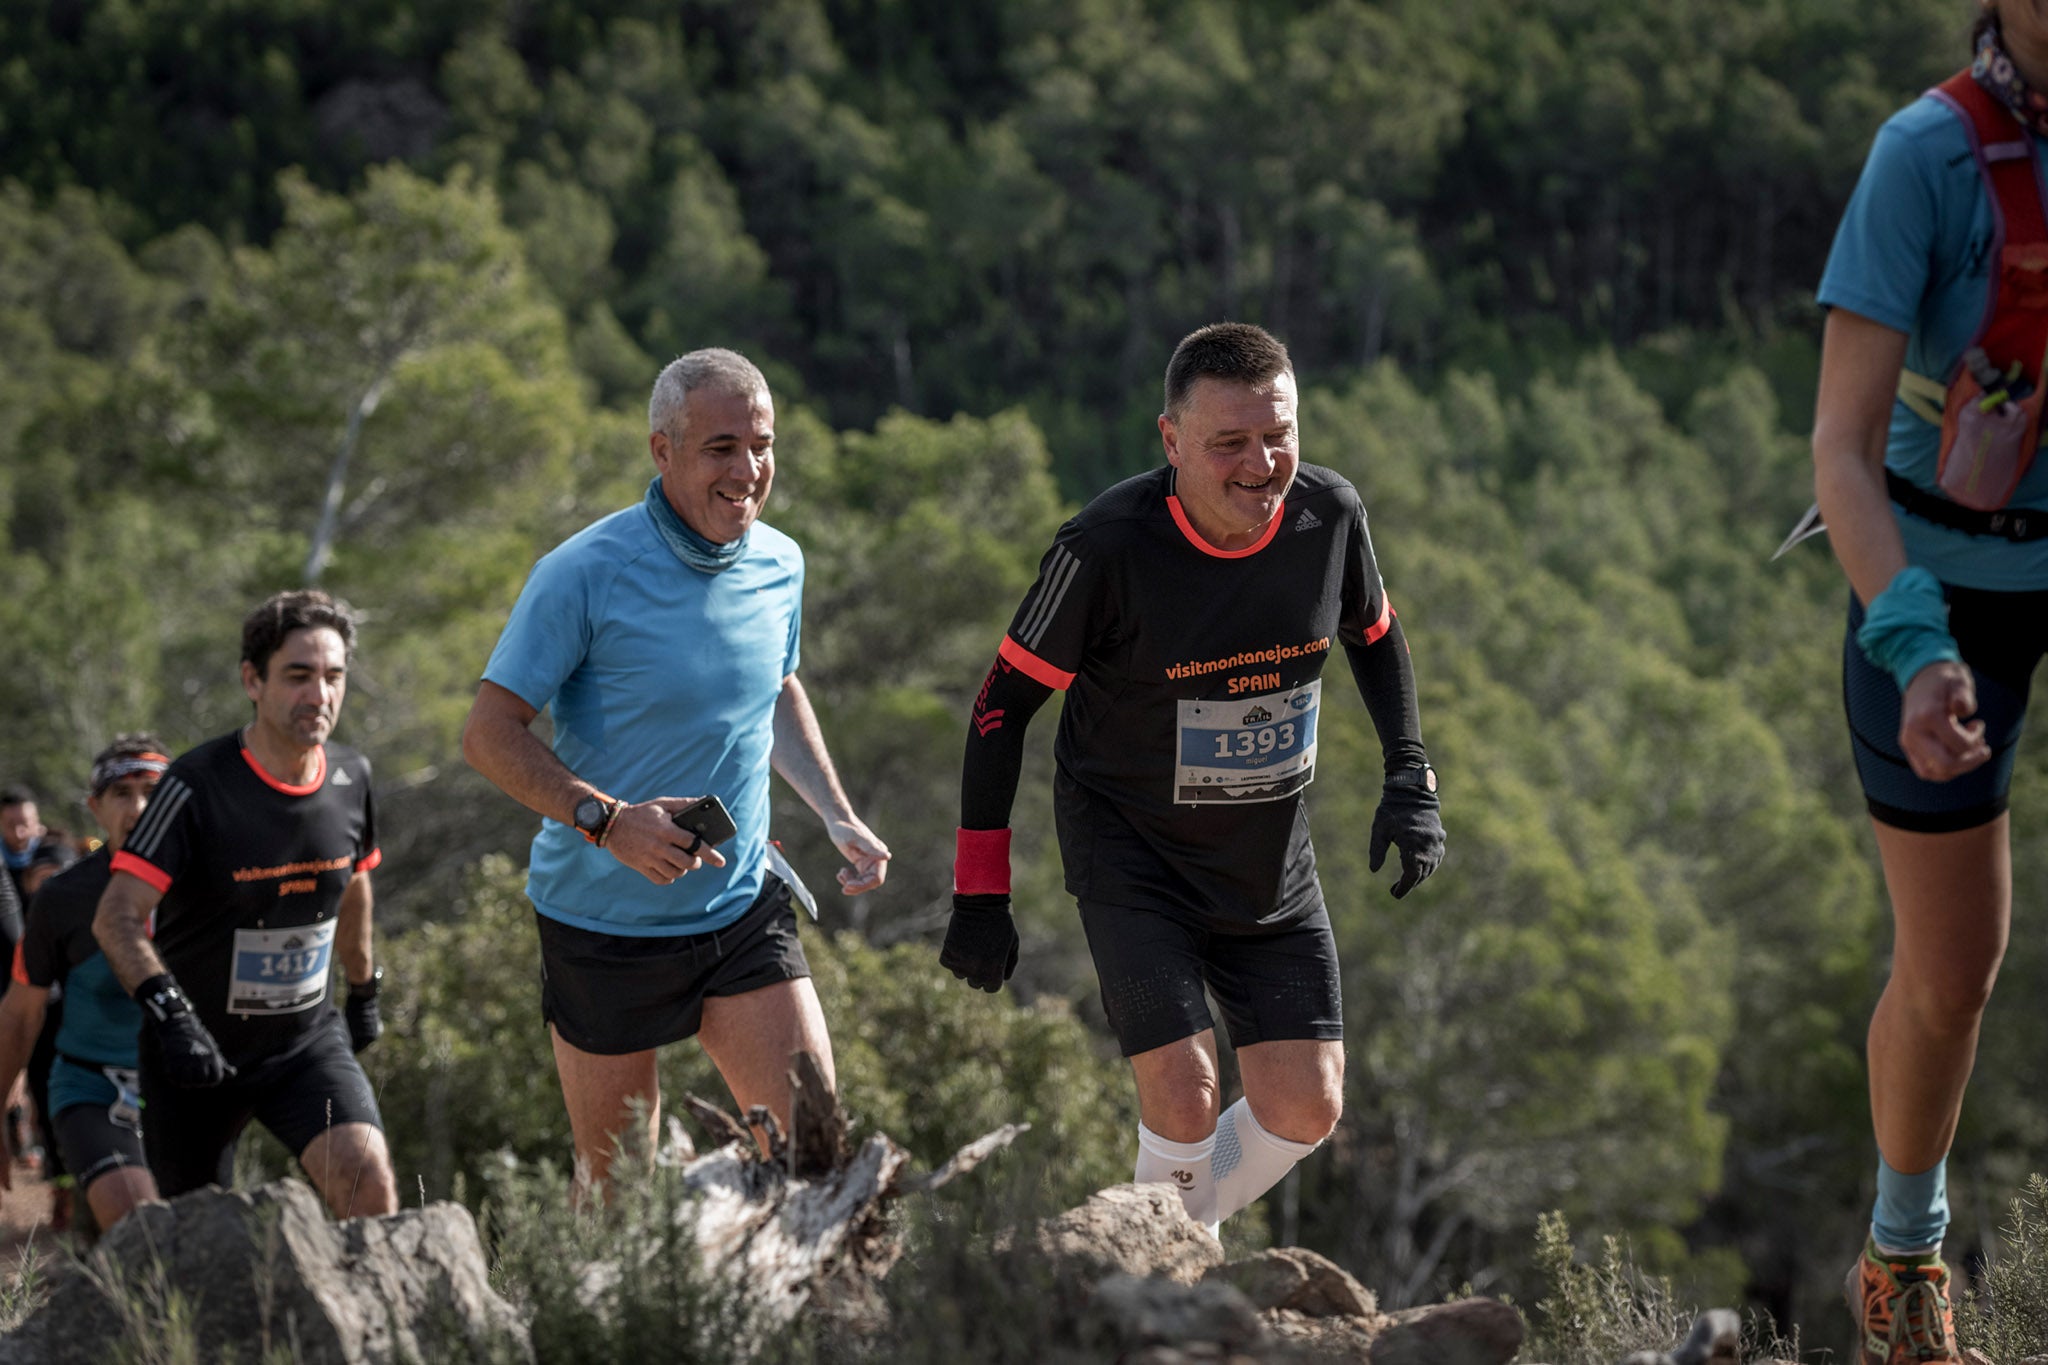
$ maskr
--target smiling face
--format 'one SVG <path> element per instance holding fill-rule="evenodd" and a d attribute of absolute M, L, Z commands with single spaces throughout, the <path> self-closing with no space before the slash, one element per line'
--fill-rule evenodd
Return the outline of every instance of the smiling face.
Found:
<path fill-rule="evenodd" d="M 1177 470 L 1176 491 L 1191 522 L 1206 540 L 1220 549 L 1240 549 L 1254 542 L 1279 511 L 1299 465 L 1296 389 L 1293 375 L 1283 372 L 1271 380 L 1256 385 L 1204 376 L 1195 382 L 1177 416 L 1165 413 L 1158 420 L 1168 460 Z"/>
<path fill-rule="evenodd" d="M 668 503 L 691 529 L 717 545 L 739 540 L 759 516 L 772 486 L 774 467 L 774 409 L 765 389 L 744 393 L 701 388 L 688 394 L 680 430 L 652 432 L 649 444 Z"/>
<path fill-rule="evenodd" d="M 348 660 L 347 648 L 337 630 L 322 626 L 292 630 L 267 661 L 267 671 L 259 674 L 253 664 L 245 660 L 241 666 L 245 692 L 255 704 L 255 725 L 280 746 L 305 750 L 324 744 L 334 726 L 345 695 Z"/>

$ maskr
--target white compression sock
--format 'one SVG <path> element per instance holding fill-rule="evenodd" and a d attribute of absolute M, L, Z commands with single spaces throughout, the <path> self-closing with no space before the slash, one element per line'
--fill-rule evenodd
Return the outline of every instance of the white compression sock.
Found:
<path fill-rule="evenodd" d="M 1215 1133 L 1197 1142 L 1185 1143 L 1170 1141 L 1153 1132 L 1141 1122 L 1139 1126 L 1139 1148 L 1134 1177 L 1138 1183 L 1165 1182 L 1177 1187 L 1189 1216 L 1213 1230 L 1218 1218 L 1216 1211 L 1216 1187 L 1211 1175 L 1212 1153 L 1216 1143 Z"/>
<path fill-rule="evenodd" d="M 1241 1098 L 1220 1117 L 1207 1169 L 1213 1190 L 1213 1215 L 1218 1223 L 1251 1203 L 1280 1181 L 1294 1165 L 1313 1152 L 1318 1144 L 1298 1143 L 1273 1134 L 1261 1126 L 1246 1100 Z"/>

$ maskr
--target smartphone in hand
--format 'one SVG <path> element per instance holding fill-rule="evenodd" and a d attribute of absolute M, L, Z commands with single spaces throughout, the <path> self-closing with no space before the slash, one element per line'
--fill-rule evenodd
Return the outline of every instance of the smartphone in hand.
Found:
<path fill-rule="evenodd" d="M 730 814 L 716 795 L 708 795 L 673 813 L 672 820 L 679 828 L 698 836 L 702 843 L 698 847 L 719 845 L 732 838 L 737 832 L 737 827 Z"/>

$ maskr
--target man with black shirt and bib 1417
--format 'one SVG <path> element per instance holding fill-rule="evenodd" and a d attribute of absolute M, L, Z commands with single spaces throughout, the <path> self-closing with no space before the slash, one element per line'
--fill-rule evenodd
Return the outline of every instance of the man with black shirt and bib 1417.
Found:
<path fill-rule="evenodd" d="M 395 1212 L 395 1182 L 374 1095 L 354 1055 L 381 1033 L 372 951 L 370 871 L 378 864 L 369 764 L 358 752 L 326 742 L 342 705 L 355 626 L 347 607 L 317 589 L 277 593 L 249 615 L 243 626 L 241 677 L 255 710 L 250 725 L 195 747 L 173 763 L 119 854 L 96 916 L 95 933 L 116 974 L 144 1009 L 139 1058 L 148 1163 L 165 1197 L 231 1180 L 234 1145 L 251 1117 L 261 1122 L 295 1155 L 337 1218 Z M 331 965 L 338 955 L 349 985 L 345 1015 L 327 1006 Z"/>
<path fill-rule="evenodd" d="M 1386 781 L 1371 833 L 1371 869 L 1399 848 L 1399 898 L 1434 871 L 1444 849 L 1434 774 L 1424 752 L 1407 646 L 1382 586 L 1357 491 L 1336 473 L 1299 462 L 1295 379 L 1285 346 L 1260 328 L 1225 322 L 1183 339 L 1168 366 L 1160 428 L 1168 465 L 1111 487 L 1062 528 L 1014 619 L 976 704 L 967 740 L 953 910 L 940 961 L 974 986 L 995 992 L 1016 966 L 1019 942 L 1010 909 L 1009 825 L 1027 721 L 1055 690 L 1067 693 L 1056 740 L 1055 812 L 1068 890 L 1077 897 L 1109 1021 L 1132 1065 L 1141 1107 L 1136 1179 L 1176 1184 L 1191 1216 L 1211 1229 L 1269 1189 L 1334 1130 L 1343 1100 L 1342 1006 L 1334 940 L 1315 870 L 1302 794 L 1315 775 L 1323 668 L 1333 644 L 1344 648 L 1382 743 Z M 1246 1093 L 1222 1111 L 1216 1043 L 1205 987 L 1224 1012 Z"/>
<path fill-rule="evenodd" d="M 49 1087 L 51 1113 L 48 1121 L 64 1161 L 101 1231 L 110 1228 L 134 1206 L 158 1197 L 143 1151 L 136 1054 L 141 1012 L 113 974 L 92 932 L 96 907 L 112 875 L 110 863 L 146 809 L 169 760 L 154 735 L 134 734 L 118 736 L 93 762 L 88 807 L 106 832 L 107 842 L 87 858 L 47 881 L 37 893 L 12 960 L 10 989 L 0 1000 L 0 1092 L 7 1091 L 26 1066 L 44 1025 L 51 989 L 63 986 L 66 1005 L 57 1031 Z M 9 1187 L 7 1165 L 0 1161 L 0 1189 Z"/>

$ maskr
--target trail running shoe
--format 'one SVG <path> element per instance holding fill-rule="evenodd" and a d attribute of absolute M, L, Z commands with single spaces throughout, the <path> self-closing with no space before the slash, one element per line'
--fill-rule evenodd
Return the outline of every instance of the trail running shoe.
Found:
<path fill-rule="evenodd" d="M 1927 1361 L 1961 1365 L 1948 1289 L 1950 1272 L 1937 1255 L 1922 1263 L 1916 1258 L 1885 1257 L 1869 1242 L 1848 1273 L 1845 1290 L 1849 1308 L 1859 1327 L 1858 1365 L 1924 1365 Z"/>

